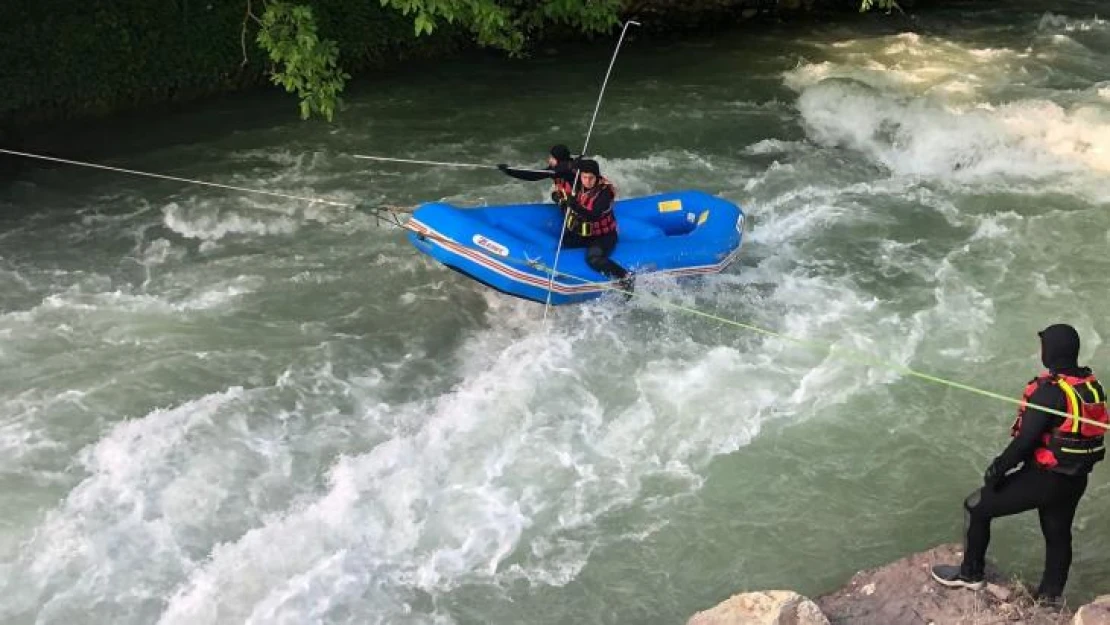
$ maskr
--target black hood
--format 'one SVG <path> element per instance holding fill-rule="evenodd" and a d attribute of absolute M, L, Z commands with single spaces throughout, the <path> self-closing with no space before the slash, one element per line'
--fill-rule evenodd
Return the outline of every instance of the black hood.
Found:
<path fill-rule="evenodd" d="M 578 162 L 578 168 L 580 172 L 593 174 L 595 176 L 600 176 L 600 170 L 599 165 L 595 160 L 583 159 Z"/>
<path fill-rule="evenodd" d="M 559 162 L 565 162 L 571 160 L 571 154 L 569 149 L 566 145 L 558 144 L 552 147 L 549 154 Z"/>
<path fill-rule="evenodd" d="M 1078 359 L 1080 348 L 1080 339 L 1078 333 L 1072 326 L 1065 324 L 1054 324 L 1037 333 L 1041 339 L 1041 357 L 1043 365 L 1051 371 L 1056 371 L 1078 368 Z"/>

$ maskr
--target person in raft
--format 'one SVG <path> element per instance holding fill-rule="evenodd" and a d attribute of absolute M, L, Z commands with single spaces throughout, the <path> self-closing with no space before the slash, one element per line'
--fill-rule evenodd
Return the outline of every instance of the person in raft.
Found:
<path fill-rule="evenodd" d="M 1108 422 L 1105 391 L 1089 367 L 1079 367 L 1080 336 L 1071 325 L 1054 324 L 1039 332 L 1042 362 L 1046 370 L 1028 383 L 1022 397 L 1022 404 L 1011 430 L 1012 441 L 990 465 L 984 476 L 984 486 L 971 494 L 964 503 L 965 513 L 964 555 L 961 565 L 938 565 L 931 568 L 934 579 L 945 586 L 978 589 L 984 586 L 985 555 L 988 547 L 992 519 L 1037 509 L 1045 545 L 1045 563 L 1042 577 L 1033 597 L 1043 603 L 1060 606 L 1072 559 L 1072 525 L 1078 504 L 1086 489 L 1089 475 L 1094 465 L 1105 457 L 1104 438 Z M 1020 464 L 1020 470 L 1009 473 Z"/>
<path fill-rule="evenodd" d="M 619 281 L 618 288 L 630 297 L 634 287 L 633 275 L 610 258 L 618 240 L 618 225 L 613 209 L 616 196 L 616 191 L 612 183 L 602 176 L 597 161 L 582 158 L 577 164 L 580 178 L 580 183 L 576 193 L 571 195 L 558 188 L 551 196 L 565 213 L 565 231 L 562 244 L 566 248 L 586 248 L 586 262 L 592 269 L 612 279 Z"/>
<path fill-rule="evenodd" d="M 569 148 L 561 143 L 552 147 L 547 158 L 547 167 L 543 170 L 515 169 L 510 167 L 506 164 L 497 164 L 498 169 L 511 177 L 528 181 L 537 181 L 552 178 L 554 185 L 553 191 L 562 191 L 570 196 L 575 179 L 576 171 Z"/>
<path fill-rule="evenodd" d="M 520 171 L 499 163 L 498 168 L 506 174 L 519 179 L 533 181 L 550 178 L 555 182 L 551 198 L 563 210 L 566 230 L 563 236 L 563 248 L 586 248 L 586 262 L 592 269 L 618 282 L 618 287 L 628 298 L 634 289 L 634 276 L 610 258 L 618 240 L 617 223 L 613 210 L 616 193 L 615 187 L 601 175 L 598 162 L 587 159 L 572 159 L 568 147 L 560 144 L 552 147 L 548 159 L 548 171 Z M 577 193 L 573 187 L 576 175 L 580 177 Z"/>

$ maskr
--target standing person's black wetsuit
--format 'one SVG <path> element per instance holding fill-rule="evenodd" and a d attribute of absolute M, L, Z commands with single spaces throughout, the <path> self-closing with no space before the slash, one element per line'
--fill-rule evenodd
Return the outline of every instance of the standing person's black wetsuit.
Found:
<path fill-rule="evenodd" d="M 1072 525 L 1078 504 L 1084 493 L 1092 467 L 1105 456 L 1104 437 L 1106 429 L 1088 422 L 1108 423 L 1105 392 L 1089 368 L 1078 366 L 1080 339 L 1074 327 L 1057 323 L 1040 332 L 1042 361 L 1047 370 L 1028 384 L 1022 398 L 1025 402 L 1012 429 L 1013 440 L 991 464 L 984 476 L 984 485 L 965 500 L 965 552 L 961 566 L 941 565 L 933 567 L 933 578 L 946 586 L 978 589 L 984 585 L 985 556 L 990 538 L 991 519 L 1037 509 L 1045 542 L 1045 566 L 1035 597 L 1045 602 L 1060 603 L 1072 560 Z M 1070 415 L 1066 418 L 1034 407 L 1039 406 Z M 1008 473 L 1020 464 L 1018 472 Z"/>

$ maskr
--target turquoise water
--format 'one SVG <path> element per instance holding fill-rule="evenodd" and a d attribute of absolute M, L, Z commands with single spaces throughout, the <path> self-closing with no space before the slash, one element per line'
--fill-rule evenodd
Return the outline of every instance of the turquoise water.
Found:
<path fill-rule="evenodd" d="M 1013 406 L 658 306 L 648 298 L 553 309 L 545 330 L 542 306 L 508 299 L 416 255 L 400 233 L 349 210 L 77 168 L 32 166 L 0 192 L 0 478 L 7 504 L 0 509 L 0 621 L 16 623 L 676 623 L 742 589 L 790 588 L 812 595 L 835 590 L 855 572 L 959 537 L 961 501 L 1005 443 Z M 913 23 L 872 18 L 836 25 L 747 29 L 672 41 L 632 39 L 621 54 L 591 143 L 605 171 L 627 195 L 697 187 L 742 203 L 754 222 L 739 261 L 723 275 L 681 283 L 645 279 L 643 293 L 797 337 L 864 351 L 886 361 L 1015 396 L 1038 369 L 1036 330 L 1059 320 L 1075 324 L 1084 339 L 1083 361 L 1105 369 L 1110 228 L 1110 25 L 1091 2 L 966 7 L 919 15 Z M 543 199 L 545 189 L 484 171 L 367 164 L 354 153 L 459 161 L 533 163 L 555 142 L 581 142 L 610 52 L 607 45 L 521 61 L 463 59 L 423 65 L 354 86 L 338 123 L 299 122 L 291 100 L 272 93 L 90 127 L 54 143 L 59 156 L 291 194 L 405 205 L 435 199 L 477 204 Z M 1107 482 L 1101 466 L 1079 511 L 1070 599 L 1078 602 L 1110 588 Z M 1036 578 L 1043 549 L 1033 514 L 998 522 L 990 554 L 1004 569 Z"/>

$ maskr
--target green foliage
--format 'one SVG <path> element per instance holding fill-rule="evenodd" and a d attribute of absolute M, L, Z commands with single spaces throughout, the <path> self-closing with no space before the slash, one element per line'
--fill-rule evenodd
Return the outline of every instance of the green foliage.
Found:
<path fill-rule="evenodd" d="M 896 0 L 861 0 L 860 9 L 860 13 L 869 11 L 871 8 L 876 7 L 886 10 L 888 14 L 892 12 L 892 10 L 896 9 L 902 12 L 902 10 Z"/>
<path fill-rule="evenodd" d="M 242 53 L 238 35 L 243 16 L 242 6 L 221 2 L 151 2 L 147 0 L 15 0 L 6 4 L 0 26 L 0 117 L 28 117 L 53 118 L 102 111 L 143 102 L 162 101 L 186 93 L 232 87 L 260 67 L 252 66 L 241 68 Z"/>
<path fill-rule="evenodd" d="M 320 40 L 311 7 L 283 2 L 273 2 L 266 6 L 256 40 L 276 65 L 271 71 L 271 80 L 299 96 L 301 117 L 306 120 L 314 113 L 332 121 L 336 107 L 342 103 L 338 96 L 350 76 L 338 68 L 339 47 L 334 40 Z"/>
<path fill-rule="evenodd" d="M 576 36 L 597 34 L 611 29 L 617 24 L 621 0 L 380 0 L 381 6 L 397 10 L 407 17 L 411 14 L 416 38 L 431 34 L 444 22 L 468 30 L 478 44 L 504 50 L 513 55 L 521 54 L 529 38 L 551 25 L 570 29 Z M 339 47 L 334 41 L 320 39 L 311 7 L 278 0 L 267 5 L 261 20 L 257 40 L 272 62 L 271 80 L 299 96 L 302 119 L 318 114 L 330 121 L 340 103 L 339 94 L 349 76 L 338 68 Z"/>
<path fill-rule="evenodd" d="M 431 34 L 441 23 L 457 24 L 472 33 L 478 44 L 501 49 L 515 55 L 520 54 L 529 38 L 549 26 L 565 28 L 573 32 L 575 36 L 605 33 L 618 25 L 622 0 L 380 0 L 382 6 L 397 9 L 407 16 L 412 14 L 416 36 Z"/>
<path fill-rule="evenodd" d="M 89 115 L 236 89 L 270 80 L 299 96 L 301 115 L 333 119 L 348 74 L 416 55 L 431 56 L 459 47 L 464 39 L 521 56 L 536 39 L 571 41 L 613 31 L 623 9 L 641 11 L 657 24 L 671 26 L 674 15 L 715 15 L 755 0 L 275 0 L 217 0 L 7 0 L 0 27 L 0 124 Z M 900 8 L 895 0 L 860 0 L 860 10 Z M 855 6 L 855 0 L 816 0 L 830 4 Z M 262 11 L 259 19 L 251 15 L 251 2 Z"/>
<path fill-rule="evenodd" d="M 248 0 L 6 0 L 0 23 L 0 126 L 87 116 L 238 89 L 267 82 L 268 54 L 256 39 L 260 24 L 247 16 Z M 375 0 L 297 0 L 312 9 L 317 41 L 332 40 L 345 73 L 384 66 L 405 57 L 435 55 L 458 46 L 457 28 L 443 28 L 431 37 L 414 38 L 410 19 L 395 10 L 383 7 Z M 308 100 L 309 113 L 327 116 L 322 102 Z M 327 77 L 328 73 L 299 71 L 298 78 Z M 265 13 L 260 0 L 253 0 L 261 16 Z M 327 56 L 327 48 L 305 45 Z M 301 68 L 327 69 L 326 63 Z M 325 99 L 327 86 L 339 83 L 323 81 Z"/>

